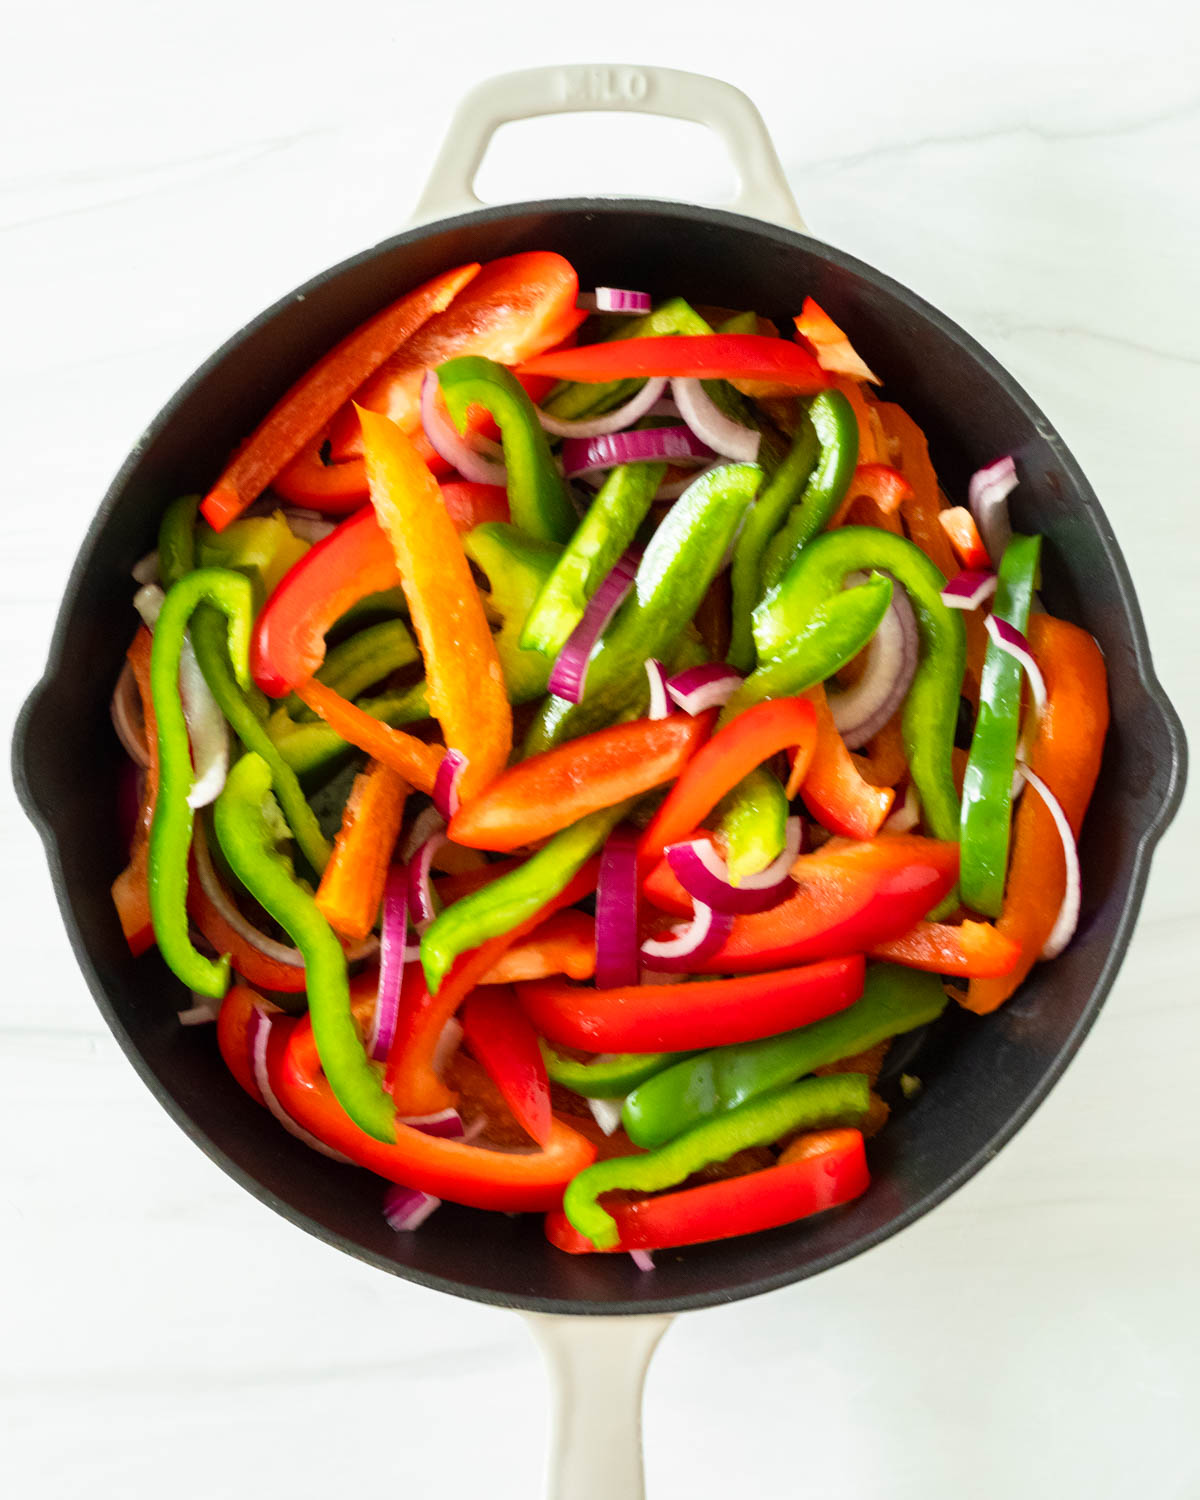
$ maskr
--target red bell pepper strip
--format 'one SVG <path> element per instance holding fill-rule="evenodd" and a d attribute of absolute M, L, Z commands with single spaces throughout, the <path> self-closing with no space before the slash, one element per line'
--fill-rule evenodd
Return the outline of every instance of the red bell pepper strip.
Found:
<path fill-rule="evenodd" d="M 745 381 L 764 387 L 763 394 L 814 394 L 831 383 L 814 356 L 798 344 L 757 334 L 709 334 L 614 340 L 550 352 L 525 361 L 518 373 L 551 375 L 564 380 L 597 383 L 629 378 L 680 377 Z"/>
<path fill-rule="evenodd" d="M 454 872 L 435 878 L 432 883 L 440 905 L 447 906 L 487 885 L 520 865 L 522 860 L 514 858 L 486 863 L 477 867 Z"/>
<path fill-rule="evenodd" d="M 960 506 L 938 511 L 938 521 L 946 535 L 962 568 L 968 570 L 988 570 L 993 567 L 990 555 L 984 546 L 975 521 L 969 509 Z"/>
<path fill-rule="evenodd" d="M 476 262 L 441 274 L 375 315 L 332 348 L 291 387 L 238 450 L 202 503 L 203 514 L 216 531 L 222 530 L 243 511 L 322 428 L 369 375 L 436 314 L 449 307 L 455 297 L 481 270 Z"/>
<path fill-rule="evenodd" d="M 884 463 L 860 463 L 856 468 L 846 494 L 829 523 L 832 528 L 846 523 L 853 508 L 863 499 L 869 500 L 883 516 L 892 516 L 904 501 L 912 498 L 913 490 L 907 479 L 896 469 Z"/>
<path fill-rule="evenodd" d="M 870 957 L 930 972 L 950 974 L 974 978 L 998 978 L 1012 973 L 1020 956 L 1020 945 L 989 923 L 966 920 L 957 926 L 921 921 L 900 937 L 874 945 L 870 951 Z"/>
<path fill-rule="evenodd" d="M 591 813 L 646 792 L 678 777 L 715 720 L 715 711 L 700 715 L 673 714 L 660 720 L 642 719 L 606 728 L 534 756 L 505 771 L 478 796 L 463 803 L 446 830 L 452 842 L 504 853 L 542 840 Z"/>
<path fill-rule="evenodd" d="M 489 262 L 451 306 L 431 320 L 369 379 L 355 394 L 355 406 L 389 416 L 408 436 L 420 435 L 420 394 L 425 371 L 459 355 L 475 354 L 509 366 L 563 342 L 587 315 L 576 308 L 579 281 L 571 264 L 555 252 L 532 250 Z M 333 458 L 339 460 L 361 451 L 361 432 L 352 406 L 339 414 L 331 429 Z"/>
<path fill-rule="evenodd" d="M 553 1122 L 548 1075 L 536 1034 L 508 985 L 491 985 L 475 989 L 462 1006 L 461 1017 L 465 1042 L 501 1092 L 518 1123 L 543 1147 L 549 1142 Z"/>
<path fill-rule="evenodd" d="M 111 892 L 123 933 L 133 955 L 138 956 L 148 950 L 155 940 L 149 901 L 148 878 L 149 831 L 153 820 L 158 783 L 157 724 L 150 687 L 150 662 L 152 639 L 150 631 L 143 625 L 137 632 L 126 653 L 134 676 L 142 707 L 149 760 L 141 804 L 134 830 L 127 865 L 112 884 Z"/>
<path fill-rule="evenodd" d="M 958 874 L 958 845 L 915 836 L 889 835 L 867 842 L 850 842 L 835 837 L 814 853 L 800 856 L 792 871 L 798 890 L 783 903 L 765 912 L 734 917 L 730 934 L 721 948 L 696 964 L 697 972 L 716 973 L 758 972 L 846 953 L 863 953 L 904 934 L 952 890 Z"/>
<path fill-rule="evenodd" d="M 893 788 L 875 786 L 863 777 L 837 729 L 822 686 L 818 685 L 805 693 L 815 712 L 817 728 L 816 746 L 805 771 L 794 762 L 787 789 L 789 796 L 793 796 L 798 786 L 806 805 L 817 820 L 832 832 L 851 838 L 862 839 L 874 838 L 889 814 L 895 795 Z"/>
<path fill-rule="evenodd" d="M 795 748 L 795 765 L 806 768 L 817 744 L 817 720 L 813 705 L 807 698 L 780 698 L 754 704 L 720 731 L 695 754 L 648 826 L 639 845 L 639 868 L 648 874 L 668 846 L 689 837 L 718 801 L 751 771 L 782 749 Z"/>
<path fill-rule="evenodd" d="M 303 963 L 290 964 L 273 957 L 252 945 L 228 921 L 206 893 L 196 870 L 194 856 L 190 862 L 187 896 L 188 916 L 216 953 L 229 953 L 232 967 L 248 985 L 284 993 L 303 993 L 306 988 L 306 973 Z M 193 840 L 205 837 L 198 826 L 193 833 Z"/>
<path fill-rule="evenodd" d="M 237 1082 L 250 1097 L 265 1107 L 265 1101 L 255 1077 L 249 1042 L 249 1028 L 256 1008 L 273 1015 L 282 1014 L 276 1006 L 268 1002 L 253 989 L 245 985 L 235 984 L 227 991 L 218 1013 L 216 1028 L 218 1046 L 224 1061 Z"/>
<path fill-rule="evenodd" d="M 563 974 L 578 981 L 591 978 L 595 970 L 596 947 L 594 918 L 581 911 L 570 909 L 554 914 L 532 931 L 527 938 L 510 947 L 483 977 L 483 984 L 510 984 L 535 980 Z"/>
<path fill-rule="evenodd" d="M 366 937 L 378 917 L 391 858 L 402 820 L 409 786 L 395 770 L 379 761 L 372 761 L 355 777 L 332 853 L 315 895 L 316 905 L 335 932 L 343 939 L 358 940 Z"/>
<path fill-rule="evenodd" d="M 418 791 L 431 792 L 445 751 L 440 745 L 432 745 L 382 723 L 315 678 L 295 685 L 297 696 L 345 740 L 391 768 Z"/>
<path fill-rule="evenodd" d="M 442 501 L 438 485 L 402 431 L 386 417 L 364 410 L 361 417 L 373 509 L 390 540 L 424 661 L 428 701 L 432 714 L 442 726 L 447 746 L 467 757 L 458 784 L 464 801 L 479 793 L 504 770 L 512 745 L 512 712 L 494 639 L 458 535 Z"/>
<path fill-rule="evenodd" d="M 865 974 L 861 954 L 763 974 L 681 984 L 643 984 L 599 990 L 556 978 L 516 986 L 520 1002 L 538 1030 L 552 1043 L 598 1052 L 647 1052 L 696 1050 L 756 1040 L 807 1025 L 846 1008 L 861 995 Z"/>
<path fill-rule="evenodd" d="M 501 1152 L 433 1136 L 397 1121 L 395 1143 L 379 1142 L 355 1125 L 337 1102 L 322 1073 L 309 1016 L 296 1023 L 276 1067 L 271 1067 L 271 1081 L 278 1100 L 290 1116 L 317 1138 L 381 1177 L 467 1206 L 509 1212 L 534 1212 L 558 1207 L 567 1182 L 594 1159 L 595 1149 L 581 1136 L 554 1118 L 545 1149 L 532 1152 Z"/>
<path fill-rule="evenodd" d="M 873 373 L 853 348 L 846 334 L 811 297 L 806 297 L 801 312 L 794 320 L 796 331 L 812 348 L 822 368 L 857 380 L 880 384 L 880 378 Z"/>
<path fill-rule="evenodd" d="M 387 1063 L 386 1086 L 402 1116 L 417 1116 L 436 1112 L 451 1105 L 454 1097 L 433 1071 L 433 1061 L 442 1030 L 464 999 L 490 972 L 507 950 L 542 924 L 551 915 L 575 904 L 595 890 L 600 860 L 590 859 L 556 896 L 527 921 L 459 956 L 433 996 L 422 981 L 412 1005 L 402 1007 L 395 1038 Z"/>
<path fill-rule="evenodd" d="M 360 456 L 344 462 L 326 462 L 323 451 L 327 451 L 328 436 L 323 432 L 302 448 L 295 458 L 274 477 L 270 485 L 275 494 L 294 505 L 319 511 L 328 515 L 343 515 L 353 513 L 370 500 L 365 465 Z"/>
<path fill-rule="evenodd" d="M 660 1250 L 715 1241 L 775 1228 L 853 1200 L 865 1192 L 870 1182 L 862 1133 L 858 1130 L 840 1129 L 804 1135 L 788 1146 L 777 1165 L 740 1176 L 635 1201 L 607 1205 L 619 1231 L 617 1243 L 600 1252 L 592 1241 L 574 1228 L 560 1209 L 548 1215 L 545 1222 L 546 1236 L 558 1249 L 575 1254 Z"/>
<path fill-rule="evenodd" d="M 272 697 L 281 697 L 317 672 L 325 658 L 325 633 L 354 604 L 364 597 L 396 586 L 400 580 L 393 551 L 370 506 L 365 506 L 307 552 L 284 576 L 256 619 L 251 645 L 251 669 L 257 686 Z"/>
<path fill-rule="evenodd" d="M 511 519 L 506 490 L 502 487 L 473 482 L 453 481 L 440 484 L 441 496 L 447 512 L 456 529 L 461 533 L 469 532 L 481 524 L 496 522 L 506 523 Z"/>

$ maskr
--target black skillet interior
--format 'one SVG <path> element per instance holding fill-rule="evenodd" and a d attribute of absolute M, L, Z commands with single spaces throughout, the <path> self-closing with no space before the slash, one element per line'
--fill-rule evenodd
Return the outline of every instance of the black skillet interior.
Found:
<path fill-rule="evenodd" d="M 293 1222 L 372 1264 L 432 1287 L 494 1303 L 573 1313 L 684 1310 L 763 1292 L 820 1271 L 884 1239 L 939 1202 L 995 1154 L 1048 1092 L 1094 1020 L 1128 943 L 1154 845 L 1183 792 L 1185 744 L 1177 718 L 1154 678 L 1138 606 L 1111 530 L 1080 470 L 1042 414 L 981 348 L 918 297 L 858 261 L 806 237 L 720 211 L 659 203 L 570 200 L 486 210 L 401 235 L 321 276 L 265 313 L 214 355 L 157 417 L 117 477 L 81 550 L 60 616 L 46 677 L 25 708 L 14 745 L 18 789 L 43 834 L 70 938 L 103 1014 L 142 1077 L 181 1126 L 236 1180 Z M 807 1223 L 741 1241 L 659 1256 L 654 1274 L 638 1273 L 627 1257 L 567 1257 L 546 1245 L 537 1218 L 506 1219 L 447 1206 L 414 1236 L 396 1236 L 382 1219 L 380 1180 L 316 1156 L 278 1129 L 240 1090 L 219 1060 L 211 1029 L 181 1029 L 174 1016 L 188 998 L 154 953 L 134 962 L 126 951 L 107 891 L 122 862 L 114 811 L 119 750 L 109 724 L 108 701 L 132 630 L 130 566 L 153 545 L 161 509 L 172 496 L 205 487 L 225 456 L 294 378 L 343 333 L 385 303 L 449 265 L 535 248 L 559 250 L 577 266 L 581 285 L 617 284 L 788 317 L 810 293 L 847 329 L 887 387 L 926 430 L 944 487 L 960 495 L 970 469 L 1004 452 L 1016 454 L 1023 481 L 1013 500 L 1016 525 L 1048 536 L 1043 594 L 1048 608 L 1087 626 L 1107 653 L 1114 722 L 1084 846 L 1084 910 L 1078 939 L 1058 962 L 1038 969 L 1017 1000 L 985 1022 L 955 1011 L 940 1023 L 915 1062 L 926 1085 L 871 1146 L 875 1182 L 862 1201 Z"/>

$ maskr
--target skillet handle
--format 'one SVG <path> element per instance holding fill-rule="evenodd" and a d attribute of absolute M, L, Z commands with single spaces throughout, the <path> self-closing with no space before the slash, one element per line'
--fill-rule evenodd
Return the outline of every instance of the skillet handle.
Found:
<path fill-rule="evenodd" d="M 704 75 L 650 66 L 551 66 L 507 73 L 481 82 L 461 101 L 414 214 L 413 223 L 422 223 L 483 207 L 472 187 L 493 133 L 504 123 L 545 115 L 590 111 L 636 112 L 692 121 L 712 128 L 724 140 L 740 180 L 731 210 L 801 231 L 806 229 L 761 114 L 747 95 L 733 85 Z"/>
<path fill-rule="evenodd" d="M 642 1389 L 651 1357 L 671 1320 L 669 1316 L 569 1316 L 526 1314 L 527 1320 L 544 1353 L 555 1394 L 546 1495 L 551 1500 L 644 1500 L 641 1423 Z"/>

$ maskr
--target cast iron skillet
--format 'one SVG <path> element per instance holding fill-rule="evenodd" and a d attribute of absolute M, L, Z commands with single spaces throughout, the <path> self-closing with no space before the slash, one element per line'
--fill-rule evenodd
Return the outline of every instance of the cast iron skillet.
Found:
<path fill-rule="evenodd" d="M 68 934 L 102 1013 L 141 1076 L 182 1128 L 237 1181 L 299 1227 L 378 1267 L 436 1289 L 511 1307 L 562 1313 L 672 1312 L 759 1294 L 822 1271 L 880 1242 L 935 1206 L 993 1157 L 1047 1095 L 1093 1023 L 1129 943 L 1155 843 L 1178 805 L 1186 769 L 1183 731 L 1153 672 L 1141 614 L 1112 529 L 1078 466 L 1041 411 L 981 347 L 931 306 L 870 266 L 801 234 L 731 212 L 656 202 L 568 199 L 484 209 L 411 230 L 322 274 L 253 321 L 212 357 L 167 404 L 122 466 L 81 548 L 59 616 L 45 676 L 23 709 L 14 745 L 17 790 L 42 834 Z M 626 1256 L 568 1257 L 546 1245 L 538 1218 L 507 1219 L 447 1206 L 416 1235 L 396 1236 L 383 1221 L 379 1179 L 319 1158 L 274 1126 L 221 1065 L 211 1029 L 181 1029 L 174 1015 L 189 999 L 155 954 L 130 959 L 108 893 L 123 860 L 114 813 L 120 749 L 109 726 L 108 701 L 132 630 L 130 565 L 153 545 L 160 514 L 169 498 L 207 486 L 227 453 L 298 374 L 338 338 L 385 303 L 448 266 L 534 248 L 559 250 L 578 268 L 581 285 L 615 284 L 788 318 L 808 292 L 847 328 L 895 398 L 925 427 L 943 485 L 959 495 L 972 468 L 1003 453 L 1015 453 L 1023 480 L 1012 504 L 1016 526 L 1047 535 L 1043 596 L 1048 609 L 1088 628 L 1104 648 L 1111 678 L 1112 724 L 1094 804 L 1083 838 L 1084 895 L 1079 937 L 1057 962 L 1037 969 L 1016 1000 L 986 1021 L 952 1010 L 923 1043 L 918 1068 L 927 1085 L 872 1145 L 873 1187 L 854 1205 L 791 1228 L 660 1258 L 652 1276 L 638 1272 Z M 554 69 L 497 82 L 530 96 L 514 113 L 618 106 L 706 119 L 716 99 L 732 108 L 729 86 L 709 84 L 708 109 L 681 102 L 682 77 L 649 70 Z M 755 159 L 740 151 L 749 189 L 779 188 L 777 162 L 763 136 Z M 475 141 L 452 136 L 441 166 L 456 155 L 468 185 L 494 119 Z"/>

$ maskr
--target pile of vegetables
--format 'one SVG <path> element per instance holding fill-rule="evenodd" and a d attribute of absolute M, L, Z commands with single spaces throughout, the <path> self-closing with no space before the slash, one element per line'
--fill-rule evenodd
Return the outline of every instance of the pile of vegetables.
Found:
<path fill-rule="evenodd" d="M 563 257 L 535 251 L 449 271 L 385 308 L 303 375 L 234 454 L 210 491 L 169 504 L 153 552 L 135 568 L 141 620 L 113 701 L 114 722 L 130 756 L 129 856 L 112 893 L 132 953 L 156 950 L 194 997 L 183 1022 L 213 1021 L 222 1056 L 245 1091 L 313 1149 L 386 1178 L 385 1214 L 399 1232 L 413 1231 L 442 1201 L 545 1216 L 546 1235 L 564 1252 L 650 1252 L 772 1228 L 853 1200 L 870 1184 L 864 1141 L 917 1080 L 886 1070 L 891 1039 L 934 1023 L 951 997 L 985 1015 L 1071 939 L 1081 906 L 1076 840 L 1097 773 L 1108 718 L 1104 664 L 1092 637 L 1039 607 L 1040 537 L 1012 533 L 1006 500 L 1019 475 L 1007 457 L 975 474 L 964 507 L 946 504 L 921 434 L 826 314 L 808 298 L 789 338 L 759 316 L 603 288 L 584 296 Z"/>

